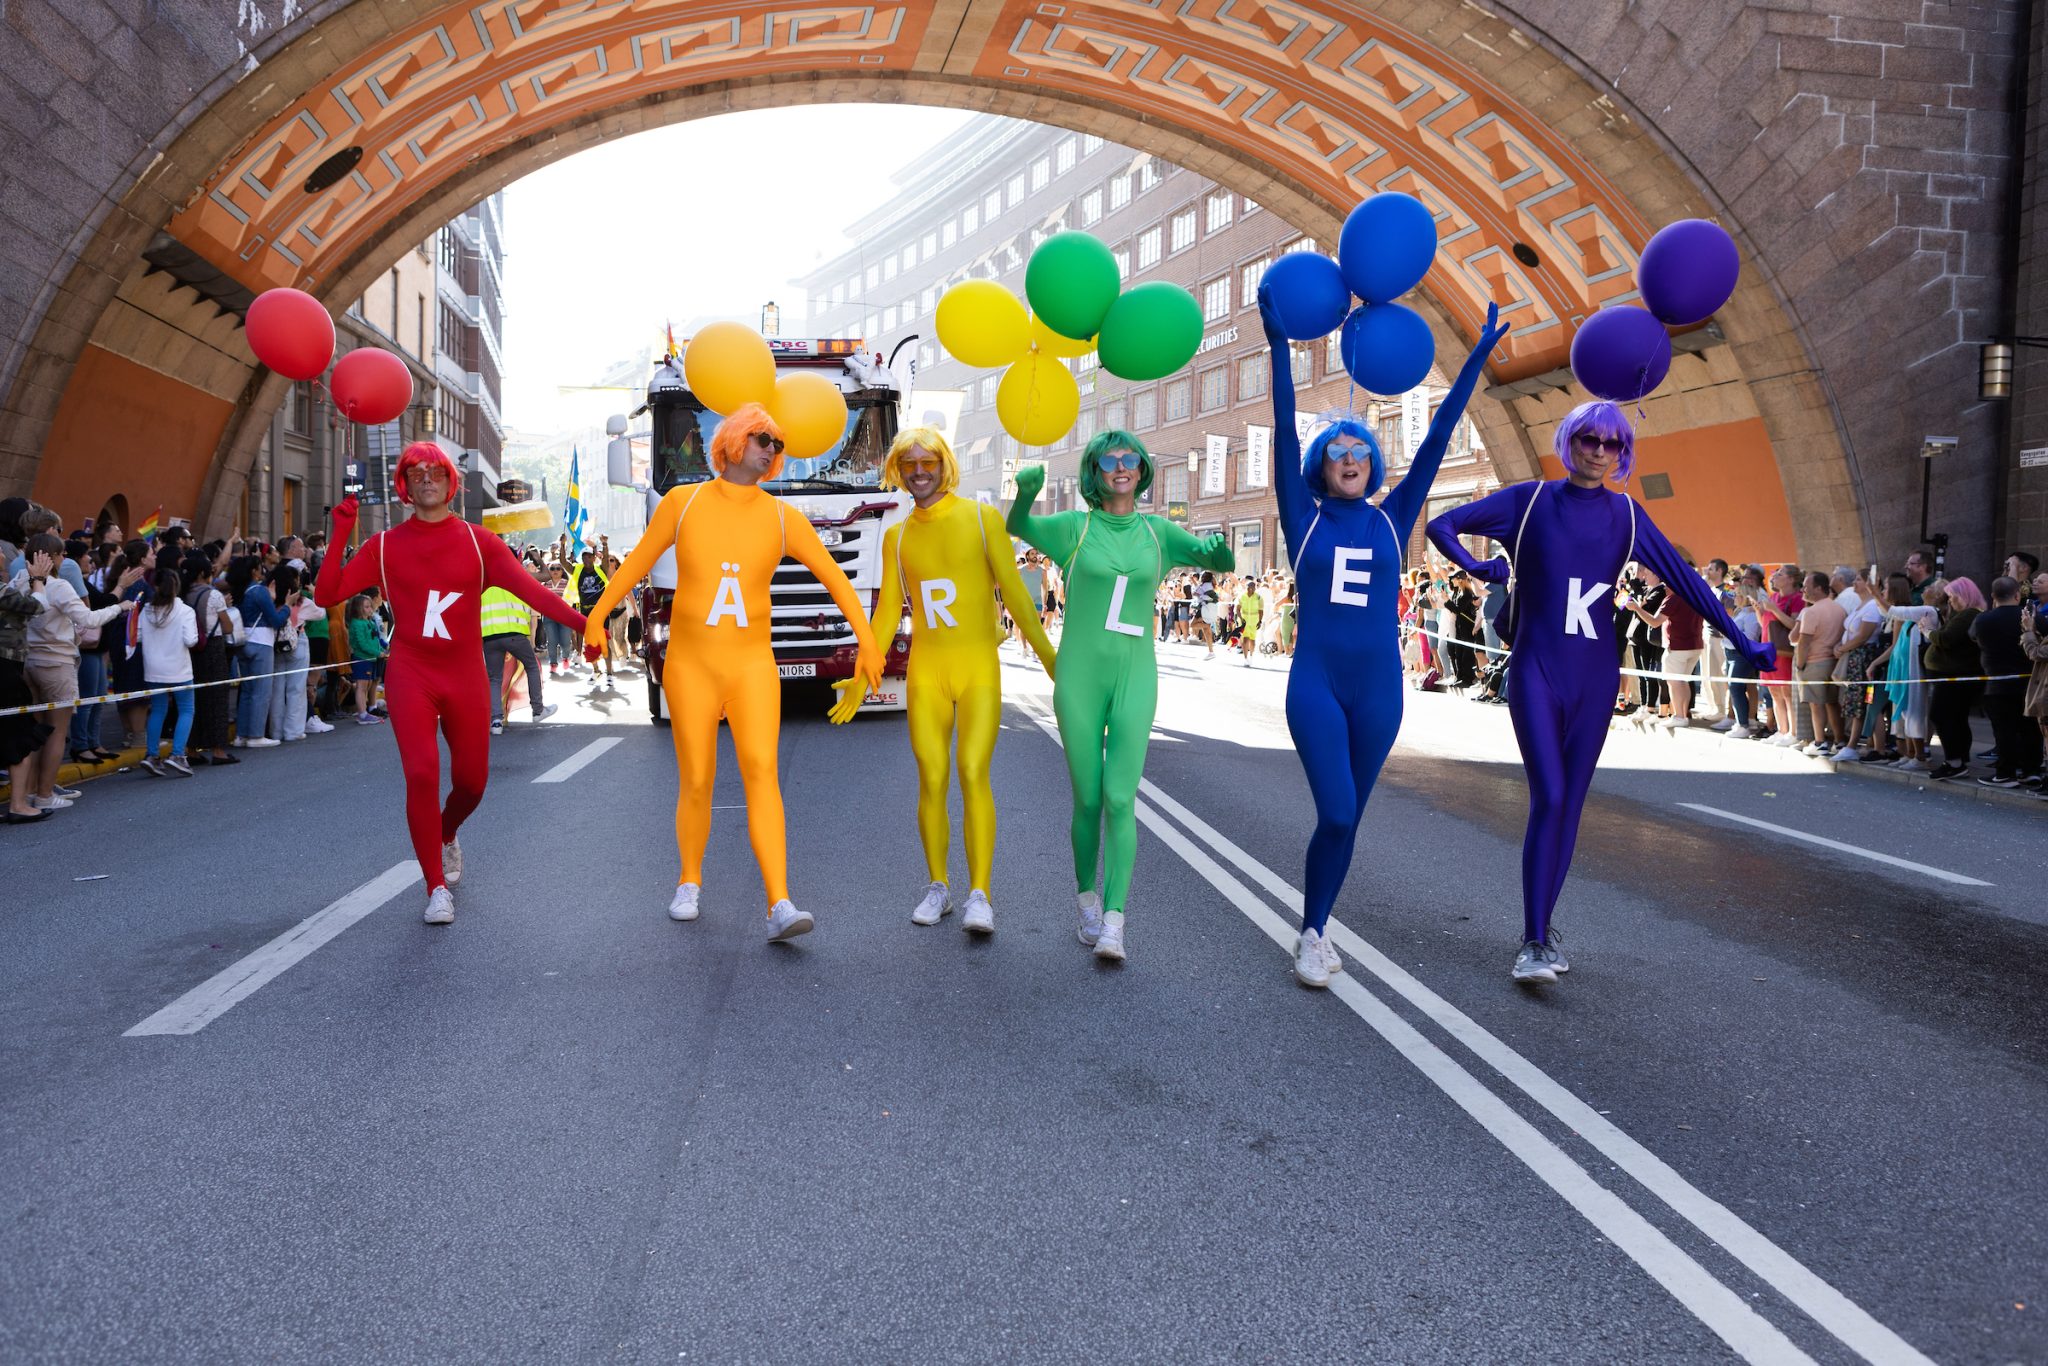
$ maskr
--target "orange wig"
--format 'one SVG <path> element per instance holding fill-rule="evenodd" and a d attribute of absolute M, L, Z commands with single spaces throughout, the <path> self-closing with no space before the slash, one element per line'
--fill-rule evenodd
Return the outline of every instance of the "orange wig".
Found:
<path fill-rule="evenodd" d="M 708 456 L 710 465 L 715 472 L 722 474 L 729 464 L 739 457 L 747 443 L 757 434 L 765 434 L 778 440 L 782 439 L 783 433 L 763 406 L 757 403 L 749 403 L 741 406 L 723 420 L 713 435 Z M 771 481 L 780 475 L 785 460 L 779 452 L 765 478 Z"/>

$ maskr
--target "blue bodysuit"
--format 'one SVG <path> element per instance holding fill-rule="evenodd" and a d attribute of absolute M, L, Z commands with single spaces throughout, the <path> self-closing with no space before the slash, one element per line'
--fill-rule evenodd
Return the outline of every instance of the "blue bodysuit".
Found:
<path fill-rule="evenodd" d="M 1585 489 L 1565 480 L 1515 484 L 1431 520 L 1427 532 L 1439 551 L 1468 572 L 1494 583 L 1509 581 L 1509 558 L 1478 562 L 1456 538 L 1486 536 L 1507 547 L 1513 560 L 1512 592 L 1498 627 L 1512 645 L 1506 695 L 1529 783 L 1530 805 L 1522 859 L 1525 941 L 1547 942 L 1549 922 L 1569 867 L 1585 801 L 1611 720 L 1620 675 L 1613 599 L 1620 572 L 1631 559 L 1649 566 L 1692 608 L 1765 673 L 1774 652 L 1747 640 L 1726 614 L 1716 595 L 1628 495 L 1605 487 Z"/>
<path fill-rule="evenodd" d="M 1402 719 L 1403 693 L 1397 609 L 1403 554 L 1453 432 L 1461 419 L 1488 353 L 1506 329 L 1485 333 L 1441 404 L 1405 476 L 1377 506 L 1364 498 L 1317 498 L 1305 478 L 1295 418 L 1288 340 L 1267 320 L 1272 357 L 1279 521 L 1295 574 L 1299 627 L 1286 696 L 1286 717 L 1317 808 L 1317 824 L 1305 854 L 1303 929 L 1322 933 L 1350 865 L 1358 826 Z"/>

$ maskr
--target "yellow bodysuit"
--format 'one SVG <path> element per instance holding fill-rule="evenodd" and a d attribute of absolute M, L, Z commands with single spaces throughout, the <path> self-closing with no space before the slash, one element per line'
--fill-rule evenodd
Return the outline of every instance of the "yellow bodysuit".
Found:
<path fill-rule="evenodd" d="M 709 828 L 719 719 L 729 724 L 745 788 L 750 838 L 771 907 L 788 897 L 785 822 L 777 771 L 781 684 L 771 646 L 771 580 L 782 558 L 793 557 L 815 575 L 847 618 L 860 644 L 860 672 L 871 686 L 878 676 L 880 658 L 858 597 L 807 519 L 759 488 L 718 478 L 672 490 L 661 499 L 641 538 L 592 611 L 590 632 L 600 632 L 607 615 L 673 544 L 677 574 L 663 678 L 679 772 L 676 830 L 682 884 L 699 884 Z"/>
<path fill-rule="evenodd" d="M 988 774 L 1002 714 L 999 653 L 1003 638 L 994 602 L 998 591 L 1049 674 L 1055 655 L 1016 566 L 1010 539 L 997 508 L 948 494 L 930 508 L 918 508 L 885 535 L 883 580 L 874 623 L 876 640 L 893 639 L 908 596 L 913 638 L 907 677 L 908 730 L 919 773 L 918 824 L 931 882 L 947 881 L 949 830 L 947 795 L 957 717 L 957 761 L 964 814 L 964 837 L 971 887 L 987 894 L 992 866 L 996 814 Z M 855 707 L 844 698 L 833 719 L 848 719 Z"/>

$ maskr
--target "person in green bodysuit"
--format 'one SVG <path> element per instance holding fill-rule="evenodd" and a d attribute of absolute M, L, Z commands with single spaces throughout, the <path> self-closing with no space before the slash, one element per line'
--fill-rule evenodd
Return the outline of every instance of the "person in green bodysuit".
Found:
<path fill-rule="evenodd" d="M 1168 570 L 1181 565 L 1231 571 L 1235 559 L 1221 533 L 1200 539 L 1161 517 L 1136 513 L 1137 498 L 1153 483 L 1154 467 L 1141 442 L 1128 432 L 1110 429 L 1091 439 L 1081 458 L 1080 489 L 1088 510 L 1033 516 L 1029 511 L 1045 481 L 1044 465 L 1024 466 L 1016 472 L 1017 496 L 1007 515 L 1006 529 L 1052 559 L 1060 569 L 1066 596 L 1063 632 L 1056 657 L 1055 711 L 1074 793 L 1071 835 L 1081 919 L 1079 937 L 1101 959 L 1124 960 L 1124 909 L 1134 864 L 1136 839 L 1135 802 L 1158 697 L 1152 612 L 1156 589 Z M 1107 820 L 1101 897 L 1097 896 L 1097 860 Z"/>

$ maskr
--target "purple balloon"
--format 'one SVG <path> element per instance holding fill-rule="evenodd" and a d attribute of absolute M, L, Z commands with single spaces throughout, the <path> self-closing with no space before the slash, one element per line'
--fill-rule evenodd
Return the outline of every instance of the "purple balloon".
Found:
<path fill-rule="evenodd" d="M 1315 252 L 1301 251 L 1282 255 L 1266 269 L 1260 285 L 1284 334 L 1291 340 L 1304 341 L 1322 338 L 1339 328 L 1351 306 L 1351 297 L 1337 262 Z"/>
<path fill-rule="evenodd" d="M 1653 392 L 1667 376 L 1672 357 L 1671 341 L 1663 323 L 1646 310 L 1633 306 L 1617 306 L 1600 309 L 1581 326 L 1571 345 L 1571 369 L 1578 382 L 1597 397 L 1614 402 L 1631 402 Z"/>
<path fill-rule="evenodd" d="M 1739 253 L 1729 234 L 1718 225 L 1700 218 L 1671 223 L 1655 233 L 1643 252 L 1635 275 L 1642 298 L 1650 312 L 1668 326 L 1689 326 L 1711 317 L 1732 295 L 1739 272 Z"/>

